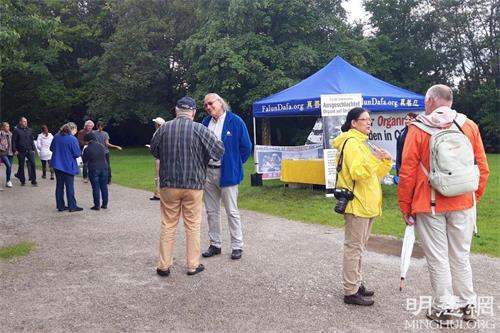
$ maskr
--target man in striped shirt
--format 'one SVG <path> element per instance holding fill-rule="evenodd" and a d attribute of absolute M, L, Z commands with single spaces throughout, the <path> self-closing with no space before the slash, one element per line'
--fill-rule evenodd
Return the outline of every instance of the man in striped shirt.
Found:
<path fill-rule="evenodd" d="M 188 275 L 194 275 L 204 270 L 204 266 L 199 264 L 200 250 L 200 236 L 201 214 L 203 190 L 206 178 L 206 171 L 209 160 L 220 160 L 224 152 L 224 146 L 214 133 L 201 124 L 193 122 L 196 111 L 196 103 L 191 97 L 185 96 L 176 103 L 176 119 L 167 122 L 157 130 L 151 142 L 150 150 L 154 157 L 160 160 L 160 168 L 159 172 L 160 184 L 161 218 L 162 222 L 160 240 L 160 257 L 157 274 L 161 276 L 169 276 L 173 258 L 173 250 L 176 228 L 182 210 L 186 234 Z"/>

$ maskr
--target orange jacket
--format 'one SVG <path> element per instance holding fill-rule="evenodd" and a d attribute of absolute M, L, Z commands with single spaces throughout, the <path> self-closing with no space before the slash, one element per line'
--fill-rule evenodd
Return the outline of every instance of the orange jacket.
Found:
<path fill-rule="evenodd" d="M 430 151 L 429 147 L 430 135 L 415 126 L 409 126 L 408 133 L 405 142 L 402 158 L 402 164 L 399 175 L 398 194 L 399 206 L 403 214 L 427 213 L 431 212 L 431 187 L 419 163 L 422 162 L 427 170 L 429 170 Z M 472 120 L 467 119 L 462 128 L 462 129 L 471 142 L 473 147 L 480 174 L 479 186 L 476 192 L 476 201 L 478 202 L 484 193 L 485 188 L 489 172 L 486 155 L 478 127 Z M 462 210 L 473 207 L 473 196 L 469 193 L 452 197 L 445 197 L 436 191 L 436 212 L 444 212 Z"/>

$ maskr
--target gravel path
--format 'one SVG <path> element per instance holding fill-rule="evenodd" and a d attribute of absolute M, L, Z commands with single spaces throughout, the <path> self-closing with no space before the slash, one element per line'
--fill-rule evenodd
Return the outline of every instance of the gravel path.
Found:
<path fill-rule="evenodd" d="M 305 224 L 249 211 L 241 211 L 244 225 L 245 248 L 242 260 L 234 261 L 229 258 L 228 233 L 224 227 L 223 255 L 201 260 L 207 270 L 191 278 L 185 274 L 185 248 L 183 227 L 179 227 L 172 273 L 169 278 L 159 278 L 155 272 L 159 234 L 159 204 L 148 200 L 150 193 L 114 185 L 110 189 L 111 200 L 108 211 L 91 211 L 90 185 L 76 179 L 77 202 L 86 210 L 77 213 L 57 212 L 53 196 L 54 181 L 40 179 L 40 187 L 20 186 L 16 180 L 14 188 L 0 191 L 0 247 L 26 240 L 36 243 L 36 249 L 27 256 L 8 261 L 0 261 L 0 332 L 222 332 L 398 332 L 402 331 L 429 332 L 423 311 L 415 316 L 407 308 L 407 299 L 418 299 L 422 295 L 430 295 L 430 284 L 424 259 L 413 259 L 408 278 L 408 286 L 403 292 L 399 291 L 399 257 L 369 251 L 364 264 L 367 285 L 376 291 L 375 306 L 366 308 L 345 305 L 342 301 L 341 268 L 343 231 L 325 226 Z M 500 330 L 500 321 L 497 314 L 500 310 L 500 260 L 486 256 L 472 255 L 475 286 L 479 296 L 494 297 L 493 315 L 483 313 L 480 324 L 481 329 L 449 330 L 454 332 L 467 331 L 494 332 Z M 206 221 L 202 225 L 202 250 L 208 246 Z M 3 168 L 0 181 L 3 185 Z"/>

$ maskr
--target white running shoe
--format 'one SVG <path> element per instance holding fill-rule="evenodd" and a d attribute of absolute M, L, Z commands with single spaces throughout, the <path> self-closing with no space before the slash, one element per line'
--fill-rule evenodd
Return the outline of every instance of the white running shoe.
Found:
<path fill-rule="evenodd" d="M 11 181 L 9 181 L 6 183 L 6 187 L 11 188 L 13 185 Z"/>

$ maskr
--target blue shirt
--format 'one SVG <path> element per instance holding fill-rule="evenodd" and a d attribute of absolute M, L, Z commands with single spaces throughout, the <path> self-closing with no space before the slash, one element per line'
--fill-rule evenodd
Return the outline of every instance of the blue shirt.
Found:
<path fill-rule="evenodd" d="M 76 158 L 80 156 L 80 149 L 78 141 L 76 137 L 72 135 L 64 135 L 59 133 L 55 135 L 50 147 L 51 152 L 52 150 L 51 166 L 55 169 L 69 174 L 76 175 L 79 173 L 78 164 L 77 166 Z"/>

